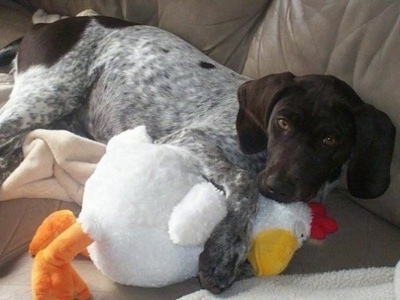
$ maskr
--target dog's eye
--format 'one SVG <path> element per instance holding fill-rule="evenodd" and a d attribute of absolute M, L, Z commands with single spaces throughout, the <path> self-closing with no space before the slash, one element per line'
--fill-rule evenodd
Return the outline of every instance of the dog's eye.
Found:
<path fill-rule="evenodd" d="M 284 118 L 277 118 L 277 123 L 280 128 L 284 130 L 289 130 L 290 128 L 289 122 Z"/>
<path fill-rule="evenodd" d="M 337 143 L 337 142 L 336 138 L 335 138 L 331 136 L 327 136 L 323 138 L 322 143 L 324 146 L 331 147 L 336 145 Z"/>

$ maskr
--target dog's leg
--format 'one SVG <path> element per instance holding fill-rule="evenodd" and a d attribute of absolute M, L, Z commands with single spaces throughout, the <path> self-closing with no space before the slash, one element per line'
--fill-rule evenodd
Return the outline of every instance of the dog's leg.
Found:
<path fill-rule="evenodd" d="M 200 169 L 204 177 L 225 193 L 228 212 L 226 217 L 218 224 L 205 244 L 204 249 L 199 258 L 199 278 L 202 286 L 214 293 L 219 293 L 226 289 L 238 278 L 248 275 L 248 268 L 244 265 L 250 244 L 251 232 L 257 209 L 258 191 L 255 181 L 248 173 L 229 162 L 220 148 L 211 142 L 207 133 L 200 129 L 186 128 L 159 140 L 158 142 L 178 145 L 186 149 L 198 159 Z"/>
<path fill-rule="evenodd" d="M 214 171 L 205 174 L 208 178 L 217 177 L 216 180 L 220 179 L 220 182 L 226 191 L 226 198 L 228 210 L 227 216 L 218 224 L 205 244 L 204 249 L 199 258 L 199 277 L 201 285 L 205 288 L 214 293 L 219 293 L 230 287 L 234 281 L 243 276 L 245 265 L 244 265 L 250 245 L 250 238 L 254 219 L 256 213 L 258 193 L 256 185 L 252 179 L 245 172 L 227 164 L 221 164 L 214 170 L 216 163 L 213 167 Z M 221 170 L 224 174 L 225 179 L 220 175 L 215 174 L 216 170 Z"/>
<path fill-rule="evenodd" d="M 4 182 L 7 177 L 14 171 L 23 159 L 22 144 L 26 134 L 21 134 L 13 137 L 14 138 L 9 139 L 7 143 L 2 145 L 0 149 L 0 186 Z"/>
<path fill-rule="evenodd" d="M 7 143 L 9 139 L 21 133 L 30 131 L 37 128 L 42 128 L 62 118 L 81 106 L 91 85 L 91 78 L 78 73 L 79 71 L 75 69 L 69 70 L 66 67 L 66 72 L 52 68 L 47 68 L 43 66 L 33 66 L 23 73 L 17 75 L 13 90 L 8 101 L 0 111 L 0 147 Z"/>

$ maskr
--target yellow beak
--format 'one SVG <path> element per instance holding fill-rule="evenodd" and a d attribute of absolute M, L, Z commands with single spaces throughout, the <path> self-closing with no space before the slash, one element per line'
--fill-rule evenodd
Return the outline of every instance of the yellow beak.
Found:
<path fill-rule="evenodd" d="M 247 257 L 251 264 L 257 276 L 265 276 L 276 275 L 282 272 L 286 268 L 293 256 L 293 255 L 298 248 L 298 242 L 294 235 L 290 231 L 283 229 L 277 228 L 263 231 L 256 236 L 253 240 L 252 245 Z"/>

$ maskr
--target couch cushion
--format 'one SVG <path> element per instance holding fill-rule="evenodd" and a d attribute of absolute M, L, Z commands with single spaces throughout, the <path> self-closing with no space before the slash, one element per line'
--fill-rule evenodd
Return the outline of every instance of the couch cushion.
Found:
<path fill-rule="evenodd" d="M 13 200 L 5 201 L 0 202 L 0 269 L 8 262 L 22 253 L 27 252 L 28 246 L 37 228 L 48 215 L 56 210 L 65 209 L 69 209 L 78 214 L 80 207 L 75 203 L 57 200 L 43 199 L 17 199 Z"/>
<path fill-rule="evenodd" d="M 376 216 L 372 213 L 350 200 L 346 193 L 341 191 L 335 191 L 330 194 L 325 202 L 328 214 L 338 222 L 339 227 L 338 231 L 330 235 L 324 240 L 309 240 L 297 251 L 285 272 L 287 274 L 312 273 L 324 271 L 335 271 L 335 270 L 386 266 L 393 267 L 400 261 L 400 232 L 399 228 Z"/>
<path fill-rule="evenodd" d="M 400 90 L 399 86 L 400 54 L 400 31 L 399 20 L 400 2 L 395 0 L 391 1 L 372 0 L 367 2 L 356 0 L 335 1 L 325 0 L 318 1 L 312 0 L 274 0 L 253 40 L 243 74 L 256 78 L 272 73 L 291 71 L 297 75 L 312 73 L 330 74 L 336 76 L 350 84 L 363 100 L 388 114 L 397 128 L 395 151 L 391 169 L 392 182 L 387 192 L 377 200 L 356 200 L 357 202 L 390 221 L 400 226 Z"/>
<path fill-rule="evenodd" d="M 11 42 L 21 37 L 24 33 L 30 29 L 32 25 L 31 18 L 31 13 L 26 9 L 18 5 L 14 2 L 3 0 L 0 4 L 0 48 L 4 47 Z M 10 67 L 0 67 L 0 73 L 7 72 L 10 70 Z"/>
<path fill-rule="evenodd" d="M 238 72 L 242 71 L 250 43 L 253 36 L 268 7 L 269 1 L 261 0 L 244 1 L 242 0 L 222 0 L 218 1 L 210 0 L 186 0 L 182 1 L 170 0 L 159 1 L 159 27 L 174 33 L 190 43 L 220 63 L 229 67 Z"/>
<path fill-rule="evenodd" d="M 0 48 L 20 37 L 28 30 L 32 27 L 31 14 L 28 10 L 9 1 L 0 2 Z"/>

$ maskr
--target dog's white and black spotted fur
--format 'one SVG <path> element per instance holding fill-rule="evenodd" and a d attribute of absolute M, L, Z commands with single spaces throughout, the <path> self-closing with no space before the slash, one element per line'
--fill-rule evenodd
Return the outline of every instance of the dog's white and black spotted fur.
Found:
<path fill-rule="evenodd" d="M 377 176 L 362 182 L 353 179 L 353 191 L 357 194 L 367 183 L 378 181 L 377 186 L 361 196 L 376 196 L 387 189 L 393 139 L 393 128 L 385 115 L 367 106 L 342 82 L 329 76 L 296 77 L 288 73 L 268 76 L 260 80 L 252 81 L 213 61 L 190 45 L 173 35 L 154 27 L 134 26 L 130 23 L 102 17 L 92 18 L 83 17 L 63 20 L 52 24 L 37 26 L 24 37 L 20 46 L 16 67 L 15 85 L 9 100 L 0 113 L 0 167 L 3 181 L 22 159 L 21 142 L 27 133 L 35 128 L 65 129 L 104 143 L 120 132 L 144 124 L 150 135 L 160 143 L 170 143 L 184 147 L 200 158 L 203 175 L 225 193 L 228 210 L 227 216 L 214 230 L 199 258 L 199 276 L 201 284 L 212 292 L 221 292 L 232 284 L 235 279 L 249 272 L 245 263 L 253 219 L 257 209 L 258 189 L 266 195 L 281 201 L 309 200 L 338 178 L 343 165 L 351 157 L 363 156 L 356 151 L 359 137 L 357 119 L 351 111 L 372 111 L 389 131 L 381 148 L 389 148 L 378 159 L 380 163 L 374 170 L 381 170 Z M 336 128 L 334 132 L 325 130 L 320 138 L 327 147 L 315 150 L 317 157 L 312 159 L 310 153 L 289 145 L 292 152 L 278 148 L 287 139 L 303 132 L 313 131 L 312 127 L 294 130 L 301 127 L 285 109 L 284 102 L 302 98 L 289 106 L 293 108 L 301 101 L 303 114 L 308 114 L 306 105 L 314 107 L 310 111 L 337 108 L 335 118 L 346 125 L 327 124 L 324 128 Z M 311 168 L 320 169 L 315 176 L 319 180 L 301 179 L 306 169 L 310 172 Z M 314 100 L 324 93 L 334 94 L 329 97 L 340 100 L 322 101 L 318 106 Z M 350 159 L 350 168 L 365 172 L 360 163 L 352 164 Z M 301 165 L 295 160 L 300 155 L 307 157 Z M 295 169 L 281 162 L 292 162 Z M 316 117 L 309 115 L 311 124 Z M 382 177 L 380 182 L 375 177 Z"/>

